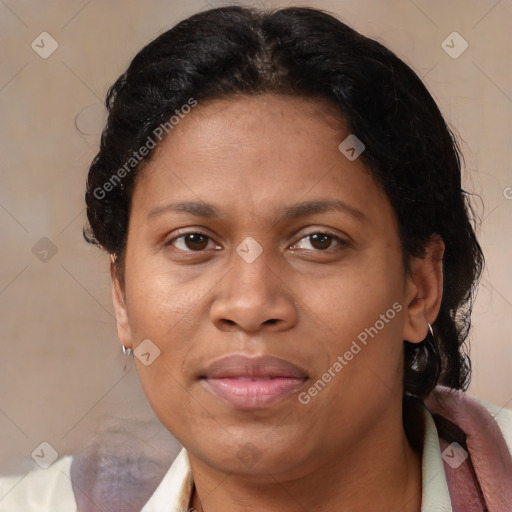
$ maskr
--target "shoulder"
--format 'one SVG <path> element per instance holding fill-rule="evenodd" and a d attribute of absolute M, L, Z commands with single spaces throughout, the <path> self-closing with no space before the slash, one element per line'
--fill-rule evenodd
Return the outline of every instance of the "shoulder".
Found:
<path fill-rule="evenodd" d="M 147 442 L 142 442 L 141 438 L 120 426 L 116 428 L 110 428 L 105 432 L 100 433 L 78 452 L 74 454 L 71 469 L 71 477 L 75 491 L 78 510 L 89 510 L 91 500 L 98 510 L 113 510 L 127 512 L 139 512 L 154 492 L 167 472 L 178 451 L 181 447 L 170 437 L 161 438 L 156 445 Z"/>
<path fill-rule="evenodd" d="M 478 403 L 484 407 L 491 415 L 500 428 L 501 432 L 506 443 L 510 453 L 512 454 L 512 410 L 505 407 L 501 407 L 497 405 L 484 401 L 480 399 L 475 399 Z"/>
<path fill-rule="evenodd" d="M 36 469 L 24 475 L 0 477 L 0 512 L 56 512 L 76 512 L 77 508 L 70 477 L 70 470 L 73 457 L 68 455 L 59 459 L 46 469 Z"/>
<path fill-rule="evenodd" d="M 474 504 L 480 510 L 512 510 L 512 489 L 510 485 L 512 479 L 512 411 L 470 396 L 465 392 L 438 386 L 426 400 L 429 411 L 437 417 L 436 424 L 438 428 L 444 466 L 454 510 L 466 510 L 469 503 Z"/>
<path fill-rule="evenodd" d="M 488 402 L 470 395 L 465 392 L 441 386 L 437 386 L 425 401 L 427 406 L 431 413 L 443 416 L 459 427 L 468 435 L 475 437 L 485 437 L 480 434 L 499 435 L 512 453 L 512 410 Z"/>

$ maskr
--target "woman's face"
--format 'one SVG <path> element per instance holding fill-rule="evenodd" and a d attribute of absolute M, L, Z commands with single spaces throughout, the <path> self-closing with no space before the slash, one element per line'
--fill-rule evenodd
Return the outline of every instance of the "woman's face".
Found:
<path fill-rule="evenodd" d="M 300 475 L 401 421 L 403 339 L 420 342 L 427 333 L 427 321 L 432 321 L 430 267 L 421 274 L 423 262 L 413 263 L 413 275 L 405 273 L 396 218 L 387 197 L 367 171 L 360 157 L 351 161 L 337 146 L 350 134 L 325 113 L 326 105 L 317 101 L 273 95 L 201 103 L 184 116 L 157 149 L 134 188 L 125 261 L 124 298 L 114 275 L 114 298 L 121 342 L 135 349 L 135 362 L 146 396 L 162 423 L 188 450 L 190 456 L 222 471 L 261 475 Z M 243 356 L 222 361 L 225 356 Z"/>

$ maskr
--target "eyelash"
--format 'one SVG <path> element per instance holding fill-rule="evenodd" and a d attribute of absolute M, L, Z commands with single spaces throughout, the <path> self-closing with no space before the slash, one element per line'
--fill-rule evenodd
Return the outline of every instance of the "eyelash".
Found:
<path fill-rule="evenodd" d="M 350 244 L 348 241 L 333 233 L 327 230 L 322 230 L 318 231 L 314 231 L 307 233 L 299 239 L 300 240 L 292 245 L 296 246 L 301 240 L 307 239 L 315 235 L 324 235 L 329 237 L 338 244 L 338 247 L 346 247 Z M 183 239 L 187 236 L 192 235 L 199 235 L 212 240 L 210 236 L 203 232 L 199 230 L 192 231 L 183 233 L 178 236 L 174 237 L 164 244 L 167 246 L 172 246 L 174 242 L 178 240 Z M 318 249 L 302 249 L 309 252 L 313 251 L 321 253 L 328 253 L 333 249 L 329 248 L 324 250 Z M 176 250 L 191 253 L 202 253 L 205 249 L 196 251 L 190 249 L 186 250 L 176 248 Z"/>

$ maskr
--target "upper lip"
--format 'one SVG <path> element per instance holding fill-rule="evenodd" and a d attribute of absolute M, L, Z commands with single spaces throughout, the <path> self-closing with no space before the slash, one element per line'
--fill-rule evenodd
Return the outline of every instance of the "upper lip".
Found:
<path fill-rule="evenodd" d="M 237 378 L 235 377 L 275 378 L 282 377 L 303 379 L 308 377 L 306 370 L 284 359 L 269 355 L 257 356 L 250 356 L 238 354 L 233 354 L 216 360 L 201 371 L 200 378 Z"/>

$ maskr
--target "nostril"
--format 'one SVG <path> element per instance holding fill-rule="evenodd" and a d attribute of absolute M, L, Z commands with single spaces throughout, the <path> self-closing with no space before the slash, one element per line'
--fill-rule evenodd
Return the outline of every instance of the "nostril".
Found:
<path fill-rule="evenodd" d="M 275 319 L 270 319 L 266 321 L 263 323 L 270 324 L 274 324 L 279 320 Z"/>

